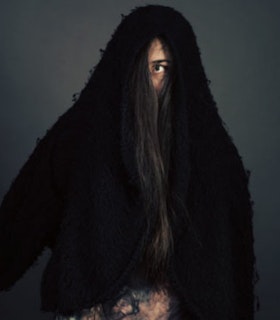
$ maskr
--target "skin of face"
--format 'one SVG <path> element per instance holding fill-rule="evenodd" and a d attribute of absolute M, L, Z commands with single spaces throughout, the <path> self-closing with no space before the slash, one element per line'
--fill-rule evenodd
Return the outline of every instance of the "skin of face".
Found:
<path fill-rule="evenodd" d="M 163 49 L 163 44 L 159 38 L 154 38 L 151 43 L 148 50 L 148 60 L 149 70 L 151 77 L 152 82 L 157 94 L 159 93 L 163 86 L 165 77 L 167 73 L 171 63 L 171 56 L 169 51 L 167 48 Z"/>

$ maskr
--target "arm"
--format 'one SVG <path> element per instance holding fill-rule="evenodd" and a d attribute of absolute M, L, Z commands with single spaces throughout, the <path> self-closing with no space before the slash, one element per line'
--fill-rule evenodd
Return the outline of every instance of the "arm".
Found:
<path fill-rule="evenodd" d="M 190 209 L 194 212 L 193 221 L 198 241 L 193 240 L 192 256 L 186 259 L 186 264 L 192 264 L 193 272 L 198 269 L 200 278 L 201 288 L 204 288 L 204 283 L 208 283 L 209 293 L 203 289 L 197 293 L 196 305 L 203 304 L 202 311 L 211 318 L 211 313 L 217 317 L 217 309 L 221 318 L 244 319 L 254 319 L 254 285 L 256 273 L 255 268 L 253 229 L 253 206 L 249 190 L 249 174 L 244 167 L 242 159 L 219 115 L 210 93 L 202 101 L 191 108 L 190 129 L 192 139 L 191 144 L 192 168 L 192 186 L 189 197 Z M 198 291 L 195 281 L 191 280 L 194 290 Z M 220 295 L 218 300 L 216 294 Z"/>
<path fill-rule="evenodd" d="M 53 142 L 49 132 L 37 145 L 35 149 L 21 169 L 15 180 L 11 184 L 10 188 L 4 197 L 0 209 L 0 290 L 8 290 L 16 281 L 22 277 L 25 272 L 35 261 L 45 246 L 51 246 L 54 240 L 60 219 L 61 205 L 56 196 L 54 185 L 52 179 L 52 168 L 51 163 Z"/>

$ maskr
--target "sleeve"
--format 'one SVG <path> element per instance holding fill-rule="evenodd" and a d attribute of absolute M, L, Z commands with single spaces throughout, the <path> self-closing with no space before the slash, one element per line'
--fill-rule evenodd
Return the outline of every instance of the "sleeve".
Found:
<path fill-rule="evenodd" d="M 211 251 L 212 256 L 207 260 L 212 262 L 205 265 L 205 257 L 209 256 L 208 245 L 201 249 L 203 253 L 199 264 L 203 271 L 205 281 L 213 281 L 212 286 L 217 285 L 224 298 L 218 301 L 214 298 L 210 301 L 218 304 L 214 307 L 222 314 L 223 308 L 217 305 L 222 301 L 226 307 L 227 316 L 223 315 L 226 319 L 229 315 L 233 319 L 253 319 L 257 301 L 254 291 L 254 287 L 258 279 L 254 249 L 253 220 L 253 206 L 249 186 L 250 173 L 245 167 L 242 159 L 225 124 L 221 118 L 211 93 L 209 91 L 201 103 L 196 105 L 192 110 L 190 125 L 192 131 L 193 167 L 195 174 L 195 185 L 194 206 L 201 208 L 200 215 L 207 219 L 207 226 L 204 219 L 196 219 L 199 230 L 207 230 L 203 239 L 203 243 L 212 244 Z M 205 292 L 201 292 L 202 297 Z"/>
<path fill-rule="evenodd" d="M 252 318 L 257 304 L 257 298 L 254 293 L 254 286 L 258 280 L 258 276 L 256 268 L 256 260 L 254 252 L 253 218 L 253 203 L 249 189 L 250 171 L 245 168 L 241 156 L 236 156 L 236 162 L 231 163 L 232 167 L 231 168 L 236 174 L 231 175 L 231 189 L 228 193 L 230 212 L 229 220 L 232 226 L 231 233 L 231 248 L 233 267 L 233 280 L 235 285 L 237 312 L 238 319 L 247 319 Z"/>
<path fill-rule="evenodd" d="M 35 261 L 46 246 L 52 247 L 60 220 L 61 203 L 56 194 L 52 176 L 52 148 L 53 142 L 48 132 L 43 139 L 38 142 L 34 150 L 12 183 L 9 190 L 4 197 L 0 209 L 0 290 L 8 290 L 16 281 L 20 279 L 27 270 Z"/>
<path fill-rule="evenodd" d="M 243 161 L 234 143 L 232 138 L 229 134 L 225 124 L 221 121 L 216 108 L 213 108 L 212 114 L 209 113 L 208 122 L 209 126 L 212 120 L 213 121 L 212 138 L 214 142 L 211 147 L 215 155 L 211 159 L 216 159 L 210 167 L 212 170 L 212 178 L 217 189 L 215 190 L 217 207 L 222 209 L 220 217 L 226 221 L 225 227 L 225 231 L 221 233 L 221 239 L 225 239 L 225 243 L 228 243 L 227 254 L 231 261 L 232 279 L 231 285 L 227 292 L 231 293 L 237 319 L 252 319 L 254 314 L 255 304 L 254 285 L 256 281 L 256 270 L 254 248 L 253 223 L 253 203 L 249 188 L 250 171 L 245 168 Z M 222 212 L 227 216 L 222 218 Z"/>

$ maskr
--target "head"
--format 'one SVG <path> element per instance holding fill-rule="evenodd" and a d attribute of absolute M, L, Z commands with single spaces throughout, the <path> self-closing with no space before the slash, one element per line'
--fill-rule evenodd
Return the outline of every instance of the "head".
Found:
<path fill-rule="evenodd" d="M 136 156 L 141 185 L 148 225 L 152 219 L 156 219 L 156 230 L 152 230 L 153 238 L 146 249 L 145 258 L 148 266 L 153 268 L 149 272 L 155 277 L 160 277 L 166 266 L 172 245 L 172 235 L 170 225 L 170 218 L 172 210 L 169 201 L 169 178 L 170 156 L 172 141 L 172 95 L 175 78 L 171 51 L 165 39 L 161 37 L 156 37 L 151 40 L 139 53 L 137 57 L 131 74 L 129 90 L 130 94 L 130 104 L 134 110 L 136 145 Z"/>

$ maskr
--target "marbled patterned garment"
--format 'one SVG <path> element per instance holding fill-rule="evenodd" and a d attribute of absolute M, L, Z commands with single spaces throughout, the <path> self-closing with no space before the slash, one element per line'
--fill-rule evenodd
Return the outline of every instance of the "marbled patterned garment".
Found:
<path fill-rule="evenodd" d="M 184 312 L 179 300 L 171 289 L 166 285 L 156 289 L 147 283 L 143 278 L 139 278 L 139 274 L 133 277 L 129 283 L 129 285 L 124 287 L 116 298 L 103 304 L 90 309 L 85 309 L 75 316 L 71 317 L 56 316 L 54 320 L 172 320 L 185 320 L 189 319 Z"/>

